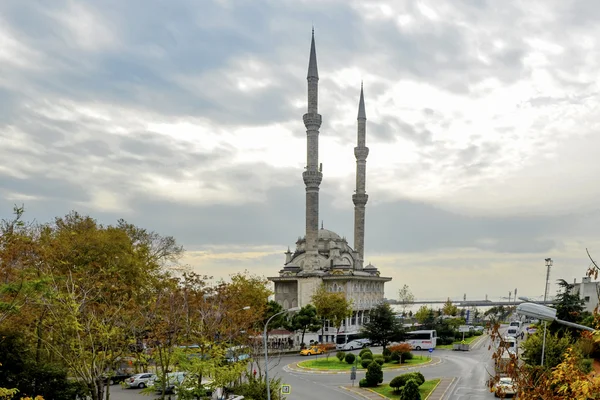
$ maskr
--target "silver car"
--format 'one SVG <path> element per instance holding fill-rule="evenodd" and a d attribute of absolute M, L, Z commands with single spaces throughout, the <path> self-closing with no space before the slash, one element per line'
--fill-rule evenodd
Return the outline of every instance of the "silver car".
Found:
<path fill-rule="evenodd" d="M 148 382 L 156 379 L 156 375 L 152 373 L 142 373 L 131 376 L 124 381 L 127 386 L 131 388 L 144 388 L 151 385 Z"/>

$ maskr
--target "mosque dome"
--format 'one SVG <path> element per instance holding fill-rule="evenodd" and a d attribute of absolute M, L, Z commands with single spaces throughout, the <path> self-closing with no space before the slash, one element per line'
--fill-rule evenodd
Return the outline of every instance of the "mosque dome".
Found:
<path fill-rule="evenodd" d="M 336 233 L 332 231 L 327 229 L 321 228 L 318 232 L 318 239 L 321 240 L 341 240 L 342 238 Z"/>

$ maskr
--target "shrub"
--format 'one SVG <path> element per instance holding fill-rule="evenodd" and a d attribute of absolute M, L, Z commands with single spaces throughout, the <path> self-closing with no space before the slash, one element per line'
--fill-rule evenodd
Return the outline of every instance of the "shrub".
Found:
<path fill-rule="evenodd" d="M 387 355 L 389 356 L 384 356 L 384 361 L 385 363 L 389 363 L 393 360 L 392 359 L 391 355 Z"/>
<path fill-rule="evenodd" d="M 362 349 L 359 353 L 359 357 L 363 358 L 363 355 L 367 353 L 371 354 L 372 356 L 372 352 L 369 348 L 366 348 Z"/>
<path fill-rule="evenodd" d="M 374 360 L 372 359 L 374 358 L 372 353 L 370 352 L 366 352 L 368 353 L 365 353 L 360 356 L 362 360 L 366 359 L 370 360 Z"/>
<path fill-rule="evenodd" d="M 406 384 L 403 389 L 400 398 L 400 400 L 421 400 L 421 398 L 418 387 L 419 386 L 415 380 L 414 379 L 410 379 Z"/>
<path fill-rule="evenodd" d="M 481 331 L 475 331 L 474 334 L 474 336 L 480 336 L 484 333 Z"/>
<path fill-rule="evenodd" d="M 351 364 L 353 364 L 355 361 L 356 357 L 355 355 L 351 353 L 347 353 L 345 356 L 345 359 L 346 363 Z"/>
<path fill-rule="evenodd" d="M 413 353 L 409 352 L 408 353 L 404 353 L 402 356 L 402 359 L 405 360 L 410 360 L 414 358 L 414 357 Z"/>
<path fill-rule="evenodd" d="M 370 364 L 373 361 L 370 359 L 365 359 L 361 360 L 361 365 L 363 368 L 367 368 Z"/>
<path fill-rule="evenodd" d="M 381 366 L 383 365 L 385 361 L 384 360 L 383 358 L 378 358 L 374 360 L 375 362 Z"/>
<path fill-rule="evenodd" d="M 411 374 L 417 382 L 418 386 L 420 386 L 425 382 L 425 378 L 421 372 L 417 371 L 413 372 Z"/>
<path fill-rule="evenodd" d="M 409 373 L 403 374 L 396 377 L 390 382 L 390 386 L 396 390 L 396 388 L 400 388 L 405 386 L 409 380 L 414 380 L 418 386 L 422 385 L 425 381 L 424 376 L 419 372 L 413 372 Z"/>
<path fill-rule="evenodd" d="M 384 350 L 383 348 L 382 354 L 385 358 L 385 356 L 390 356 L 392 351 L 387 347 Z"/>
<path fill-rule="evenodd" d="M 338 361 L 343 361 L 345 359 L 346 353 L 342 351 L 338 351 L 336 354 L 336 357 L 340 360 Z"/>
<path fill-rule="evenodd" d="M 392 351 L 391 357 L 390 355 L 391 361 L 396 362 L 400 362 L 401 353 L 394 351 L 393 353 Z"/>
<path fill-rule="evenodd" d="M 368 386 L 366 378 L 362 378 L 359 382 L 359 387 L 366 387 Z"/>
<path fill-rule="evenodd" d="M 371 362 L 367 368 L 367 372 L 366 373 L 365 378 L 369 387 L 376 387 L 379 383 L 383 382 L 383 374 L 381 366 L 376 362 Z"/>
<path fill-rule="evenodd" d="M 390 381 L 389 386 L 393 389 L 396 394 L 398 394 L 401 388 L 404 387 L 405 383 L 406 383 L 403 375 L 399 375 L 401 376 L 397 376 Z"/>
<path fill-rule="evenodd" d="M 454 340 L 455 340 L 453 336 L 452 337 L 448 336 L 438 337 L 437 342 L 441 345 L 448 345 L 453 344 Z"/>

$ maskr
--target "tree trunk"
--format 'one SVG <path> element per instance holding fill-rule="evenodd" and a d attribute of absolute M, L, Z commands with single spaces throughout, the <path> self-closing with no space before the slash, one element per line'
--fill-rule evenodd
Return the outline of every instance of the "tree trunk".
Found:
<path fill-rule="evenodd" d="M 301 342 L 301 347 L 304 343 L 304 340 L 306 328 L 305 326 L 302 331 Z"/>

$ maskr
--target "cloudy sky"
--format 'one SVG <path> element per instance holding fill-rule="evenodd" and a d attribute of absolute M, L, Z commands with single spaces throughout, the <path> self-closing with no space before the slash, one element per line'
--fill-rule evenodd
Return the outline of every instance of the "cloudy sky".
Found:
<path fill-rule="evenodd" d="M 352 241 L 356 116 L 361 79 L 365 86 L 369 156 L 367 166 L 366 258 L 393 280 L 386 287 L 386 296 L 393 299 L 401 285 L 408 284 L 418 298 L 506 296 L 516 288 L 522 296 L 543 294 L 546 256 L 554 259 L 552 279 L 580 280 L 589 264 L 584 248 L 600 257 L 600 183 L 599 137 L 600 10 L 595 1 L 498 1 L 200 0 L 5 1 L 0 2 L 0 217 L 9 218 L 13 204 L 25 204 L 29 218 L 44 222 L 75 209 L 111 224 L 119 218 L 176 238 L 188 249 L 184 261 L 198 271 L 220 277 L 244 270 L 271 277 L 283 266 L 285 250 L 304 234 L 304 187 L 301 176 L 305 162 L 306 135 L 301 117 L 306 111 L 306 81 L 311 29 L 314 23 L 319 70 L 321 127 L 320 156 L 325 177 L 321 186 L 321 216 L 325 226 Z"/>

